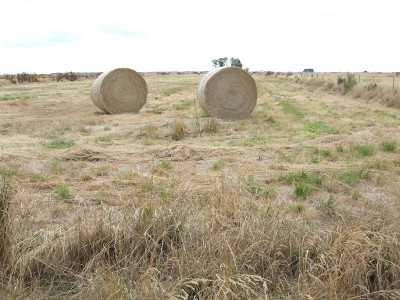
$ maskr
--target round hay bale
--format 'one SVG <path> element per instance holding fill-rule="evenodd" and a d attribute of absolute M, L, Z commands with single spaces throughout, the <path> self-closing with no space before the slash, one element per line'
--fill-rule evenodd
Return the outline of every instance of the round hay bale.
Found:
<path fill-rule="evenodd" d="M 143 106 L 146 102 L 147 96 L 147 85 L 142 76 L 133 70 L 128 68 L 118 68 L 116 69 L 102 73 L 93 83 L 91 89 L 91 99 L 96 106 L 105 112 L 110 114 L 127 113 L 137 113 Z"/>
<path fill-rule="evenodd" d="M 237 67 L 223 67 L 212 70 L 205 75 L 200 82 L 198 89 L 198 100 L 200 105 L 204 112 L 211 116 L 223 119 L 229 119 L 246 118 L 251 114 L 255 107 L 257 99 L 257 92 L 256 83 L 249 73 Z"/>

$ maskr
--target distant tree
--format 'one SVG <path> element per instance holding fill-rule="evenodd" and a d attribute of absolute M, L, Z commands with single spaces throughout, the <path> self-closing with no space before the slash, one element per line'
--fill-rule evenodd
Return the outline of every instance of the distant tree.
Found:
<path fill-rule="evenodd" d="M 230 60 L 230 65 L 236 67 L 242 68 L 243 66 L 240 60 L 241 59 L 235 58 L 232 57 Z"/>
<path fill-rule="evenodd" d="M 231 66 L 238 67 L 243 69 L 243 65 L 240 60 L 239 58 L 233 58 L 235 57 L 230 58 L 229 63 L 228 62 L 228 58 L 226 57 L 222 58 L 220 58 L 212 60 L 212 64 L 214 68 L 222 67 L 227 66 Z M 248 67 L 247 70 L 248 72 Z"/>
<path fill-rule="evenodd" d="M 215 68 L 219 67 L 223 67 L 228 65 L 228 58 L 226 57 L 222 58 L 220 58 L 212 60 L 212 63 Z"/>

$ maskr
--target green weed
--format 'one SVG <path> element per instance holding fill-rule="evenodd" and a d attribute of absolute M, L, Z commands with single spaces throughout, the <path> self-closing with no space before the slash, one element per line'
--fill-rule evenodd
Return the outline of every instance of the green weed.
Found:
<path fill-rule="evenodd" d="M 166 96 L 170 96 L 170 95 L 178 93 L 180 90 L 180 88 L 175 87 L 173 88 L 172 88 L 161 91 L 162 94 Z"/>
<path fill-rule="evenodd" d="M 125 172 L 119 175 L 118 178 L 122 180 L 134 180 L 138 178 L 139 176 L 139 174 L 137 172 L 133 171 L 127 171 L 129 172 Z"/>
<path fill-rule="evenodd" d="M 388 152 L 395 152 L 396 148 L 396 143 L 391 141 L 386 141 L 382 143 L 381 147 L 383 151 Z"/>
<path fill-rule="evenodd" d="M 60 185 L 56 186 L 55 190 L 58 196 L 62 199 L 67 199 L 71 197 L 71 194 L 69 186 L 65 184 Z"/>
<path fill-rule="evenodd" d="M 317 187 L 322 187 L 324 182 L 323 178 L 318 174 L 310 174 L 302 170 L 302 171 L 295 173 L 289 173 L 289 174 L 285 176 L 281 176 L 281 180 L 285 182 L 287 184 L 300 183 L 304 183 L 313 185 Z"/>
<path fill-rule="evenodd" d="M 338 129 L 328 124 L 323 121 L 315 121 L 313 122 L 309 122 L 307 125 L 307 130 L 312 133 L 323 134 L 335 134 L 339 133 Z"/>
<path fill-rule="evenodd" d="M 222 169 L 226 165 L 225 161 L 221 160 L 219 160 L 213 164 L 211 168 L 214 171 L 218 171 Z"/>
<path fill-rule="evenodd" d="M 360 156 L 364 157 L 368 157 L 373 155 L 374 153 L 374 147 L 370 145 L 356 145 L 354 146 L 353 147 L 354 151 L 356 151 Z"/>
<path fill-rule="evenodd" d="M 327 149 L 324 150 L 323 149 L 321 153 L 323 157 L 331 157 L 332 155 L 331 151 Z"/>
<path fill-rule="evenodd" d="M 264 120 L 267 124 L 268 123 L 272 125 L 274 125 L 278 122 L 271 116 L 266 117 Z"/>
<path fill-rule="evenodd" d="M 36 173 L 31 176 L 31 180 L 35 182 L 48 182 L 52 179 L 48 176 L 46 176 L 41 173 Z"/>
<path fill-rule="evenodd" d="M 311 161 L 312 163 L 317 164 L 320 162 L 320 158 L 317 156 L 316 156 L 312 158 Z"/>
<path fill-rule="evenodd" d="M 345 151 L 344 147 L 341 145 L 340 145 L 336 147 L 336 152 L 340 154 L 344 153 Z"/>
<path fill-rule="evenodd" d="M 163 109 L 159 108 L 155 108 L 150 111 L 154 114 L 161 114 L 165 111 Z"/>
<path fill-rule="evenodd" d="M 182 101 L 178 104 L 173 105 L 173 108 L 176 110 L 186 110 L 190 108 L 190 107 L 194 105 L 194 102 L 191 100 L 186 100 Z"/>
<path fill-rule="evenodd" d="M 349 185 L 352 185 L 359 181 L 361 179 L 368 178 L 369 174 L 369 171 L 366 169 L 362 169 L 358 170 L 354 170 L 348 171 L 343 172 L 340 176 L 340 180 Z"/>
<path fill-rule="evenodd" d="M 163 162 L 159 163 L 158 168 L 164 170 L 170 170 L 172 167 L 172 165 L 170 161 L 161 161 Z"/>
<path fill-rule="evenodd" d="M 278 193 L 276 189 L 277 188 L 271 187 L 269 187 L 263 191 L 262 195 L 266 198 L 274 198 L 276 197 Z"/>
<path fill-rule="evenodd" d="M 314 191 L 314 188 L 310 185 L 306 183 L 300 183 L 295 186 L 294 193 L 296 197 L 300 198 L 300 197 L 304 198 L 309 195 Z"/>
<path fill-rule="evenodd" d="M 303 118 L 304 118 L 305 114 L 295 105 L 294 101 L 290 100 L 283 100 L 285 101 L 281 101 L 280 103 L 285 113 L 290 114 L 300 119 Z"/>
<path fill-rule="evenodd" d="M 75 141 L 73 140 L 60 139 L 56 139 L 49 142 L 50 143 L 45 143 L 44 146 L 49 149 L 60 149 L 67 148 L 71 147 L 75 145 Z"/>
<path fill-rule="evenodd" d="M 298 204 L 294 206 L 294 211 L 298 214 L 300 214 L 304 212 L 305 210 L 305 206 L 302 204 Z"/>

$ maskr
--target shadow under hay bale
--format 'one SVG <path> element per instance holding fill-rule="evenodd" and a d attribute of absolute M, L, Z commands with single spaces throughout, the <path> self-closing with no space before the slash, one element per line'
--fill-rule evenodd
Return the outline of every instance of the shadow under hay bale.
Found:
<path fill-rule="evenodd" d="M 106 113 L 112 114 L 127 113 L 137 113 L 145 105 L 147 98 L 147 86 L 146 82 L 140 74 L 133 70 L 128 68 L 118 68 L 101 74 L 93 83 L 91 89 L 91 99 L 95 105 Z"/>
<path fill-rule="evenodd" d="M 237 67 L 222 67 L 208 72 L 202 79 L 198 88 L 198 100 L 201 107 L 205 113 L 213 117 L 224 119 L 238 119 L 248 117 L 253 111 L 255 107 L 257 99 L 257 88 L 254 80 L 249 73 Z"/>

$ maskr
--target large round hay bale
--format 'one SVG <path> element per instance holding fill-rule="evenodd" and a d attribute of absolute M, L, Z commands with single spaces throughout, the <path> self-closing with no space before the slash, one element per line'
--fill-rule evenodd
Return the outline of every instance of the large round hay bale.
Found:
<path fill-rule="evenodd" d="M 246 118 L 251 114 L 255 107 L 257 99 L 257 92 L 256 83 L 249 73 L 237 67 L 221 67 L 213 70 L 207 73 L 202 79 L 198 88 L 198 95 L 197 95 L 199 103 L 204 112 L 211 116 L 223 119 L 229 119 Z"/>
<path fill-rule="evenodd" d="M 110 114 L 127 113 L 137 113 L 143 106 L 146 102 L 147 96 L 147 85 L 142 76 L 133 70 L 128 68 L 118 68 L 116 69 L 102 73 L 93 83 L 91 89 L 91 99 L 96 106 L 105 112 Z"/>

